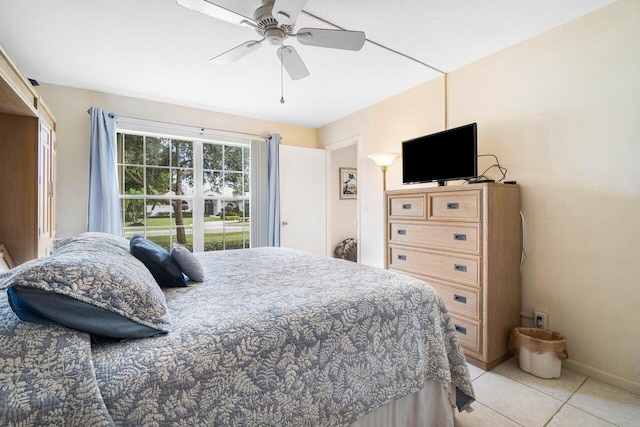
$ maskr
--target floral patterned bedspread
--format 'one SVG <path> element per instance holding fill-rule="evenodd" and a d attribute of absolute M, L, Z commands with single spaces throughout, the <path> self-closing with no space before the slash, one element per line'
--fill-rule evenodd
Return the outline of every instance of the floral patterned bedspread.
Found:
<path fill-rule="evenodd" d="M 421 388 L 425 379 L 454 384 L 466 397 L 474 398 L 470 378 L 452 321 L 436 292 L 421 281 L 383 270 L 280 248 L 258 248 L 254 249 L 197 254 L 205 270 L 206 281 L 183 288 L 164 289 L 172 320 L 168 335 L 91 345 L 88 335 L 53 325 L 37 325 L 20 322 L 7 306 L 6 295 L 0 299 L 0 425 L 114 425 L 133 426 L 197 425 L 272 426 L 345 426 L 375 408 Z"/>
<path fill-rule="evenodd" d="M 0 426 L 111 426 L 113 422 L 102 399 L 94 373 L 91 355 L 90 335 L 54 324 L 38 324 L 23 322 L 14 314 L 9 305 L 6 292 L 0 291 Z"/>

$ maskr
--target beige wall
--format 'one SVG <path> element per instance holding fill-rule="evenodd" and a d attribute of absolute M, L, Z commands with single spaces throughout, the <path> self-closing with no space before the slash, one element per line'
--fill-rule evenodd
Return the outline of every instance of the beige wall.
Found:
<path fill-rule="evenodd" d="M 623 0 L 568 24 L 448 74 L 449 126 L 478 122 L 480 153 L 495 153 L 508 171 L 508 178 L 522 185 L 522 209 L 525 221 L 527 259 L 523 269 L 523 311 L 544 310 L 550 312 L 550 327 L 567 335 L 570 360 L 564 366 L 640 394 L 640 101 L 640 1 Z M 359 133 L 363 155 L 382 150 L 399 150 L 401 140 L 440 129 L 442 102 L 437 93 L 442 84 L 441 78 L 324 127 L 318 131 L 318 146 Z M 363 254 L 363 262 L 381 266 L 383 218 L 379 177 L 371 161 L 365 161 L 362 183 L 366 187 L 362 195 L 368 211 L 362 218 L 362 244 L 372 248 Z M 401 165 L 398 160 L 390 169 L 389 188 L 401 188 Z M 482 158 L 480 169 L 489 162 Z"/>
<path fill-rule="evenodd" d="M 328 249 L 332 255 L 337 244 L 347 238 L 357 238 L 357 199 L 340 199 L 340 184 L 339 169 L 344 167 L 351 168 L 357 168 L 357 145 L 354 144 L 347 147 L 328 152 L 330 165 L 329 174 L 329 187 L 327 192 L 328 198 L 328 215 L 327 219 L 330 223 L 327 228 L 330 232 Z"/>
<path fill-rule="evenodd" d="M 360 157 L 358 167 L 358 189 L 361 202 L 361 215 L 360 255 L 362 263 L 383 267 L 383 229 L 383 212 L 382 173 L 377 165 L 366 156 L 372 153 L 382 151 L 401 151 L 401 141 L 406 139 L 441 130 L 443 125 L 443 85 L 441 80 L 435 80 L 408 91 L 319 129 L 317 134 L 318 146 L 323 147 L 357 136 L 360 144 Z M 401 162 L 399 158 L 389 169 L 387 175 L 388 189 L 401 188 Z"/>
<path fill-rule="evenodd" d="M 198 109 L 151 101 L 43 83 L 38 89 L 57 118 L 58 164 L 58 237 L 70 236 L 86 231 L 89 151 L 89 116 L 86 111 L 92 106 L 108 109 L 117 115 L 251 134 L 266 135 L 276 132 L 282 134 L 282 144 L 316 148 L 316 133 L 314 129 L 310 129 Z"/>

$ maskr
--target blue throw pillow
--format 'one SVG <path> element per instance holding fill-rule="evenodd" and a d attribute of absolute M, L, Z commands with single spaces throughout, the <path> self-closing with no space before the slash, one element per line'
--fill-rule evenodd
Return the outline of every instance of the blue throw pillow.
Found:
<path fill-rule="evenodd" d="M 186 282 L 181 269 L 173 259 L 167 250 L 137 234 L 132 237 L 130 244 L 130 253 L 140 260 L 149 270 L 156 281 L 162 287 L 187 287 Z"/>
<path fill-rule="evenodd" d="M 193 253 L 183 246 L 178 244 L 174 244 L 170 254 L 172 258 L 179 266 L 185 275 L 186 274 L 192 281 L 199 282 L 204 281 L 204 272 L 200 263 Z"/>

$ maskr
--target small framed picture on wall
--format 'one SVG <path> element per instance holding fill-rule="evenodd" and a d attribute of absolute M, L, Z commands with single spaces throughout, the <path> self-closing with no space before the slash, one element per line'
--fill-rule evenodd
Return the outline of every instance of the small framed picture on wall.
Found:
<path fill-rule="evenodd" d="M 341 167 L 339 170 L 340 199 L 357 199 L 357 171 L 355 168 L 351 168 Z"/>

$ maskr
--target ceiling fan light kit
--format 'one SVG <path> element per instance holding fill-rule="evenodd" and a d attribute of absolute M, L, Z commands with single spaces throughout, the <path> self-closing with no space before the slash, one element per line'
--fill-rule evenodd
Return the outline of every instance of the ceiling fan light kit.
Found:
<path fill-rule="evenodd" d="M 263 0 L 262 5 L 255 10 L 253 18 L 246 17 L 216 4 L 209 0 L 177 0 L 177 4 L 184 7 L 213 17 L 223 21 L 252 28 L 261 36 L 261 40 L 248 41 L 212 58 L 210 62 L 216 65 L 226 66 L 256 50 L 266 41 L 269 45 L 278 46 L 277 55 L 292 80 L 297 80 L 307 77 L 310 73 L 294 47 L 283 43 L 288 37 L 295 37 L 302 44 L 311 46 L 356 51 L 362 48 L 366 39 L 364 32 L 358 31 L 338 30 L 315 28 L 303 28 L 294 33 L 295 22 L 308 0 Z"/>

